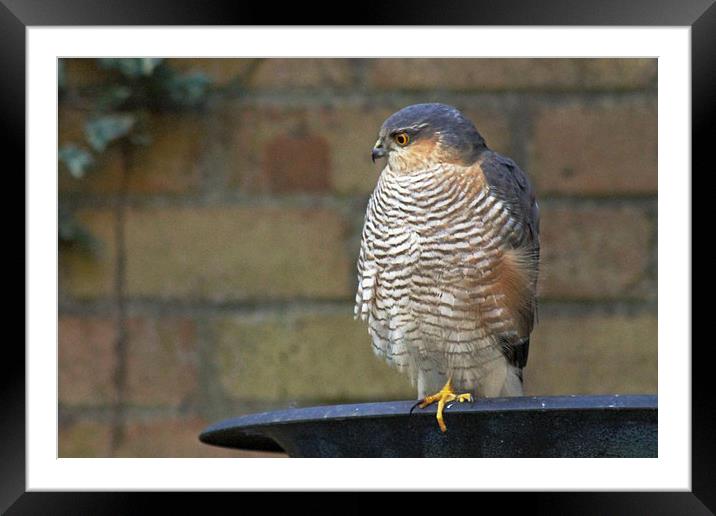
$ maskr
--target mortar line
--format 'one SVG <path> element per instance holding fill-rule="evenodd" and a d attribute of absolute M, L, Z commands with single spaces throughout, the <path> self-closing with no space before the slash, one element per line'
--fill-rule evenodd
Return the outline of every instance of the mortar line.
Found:
<path fill-rule="evenodd" d="M 127 203 L 126 196 L 128 189 L 131 153 L 128 142 L 121 142 L 122 167 L 120 193 L 116 201 L 115 210 L 115 236 L 116 258 L 114 281 L 114 293 L 116 332 L 114 351 L 115 358 L 114 385 L 116 398 L 112 411 L 112 418 L 110 448 L 112 455 L 116 453 L 124 440 L 125 428 L 125 410 L 127 375 L 127 311 L 125 295 L 126 263 L 126 240 L 125 236 Z"/>

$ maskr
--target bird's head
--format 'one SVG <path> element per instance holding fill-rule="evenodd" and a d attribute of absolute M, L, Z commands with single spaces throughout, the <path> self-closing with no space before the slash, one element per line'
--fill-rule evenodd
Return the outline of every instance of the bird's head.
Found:
<path fill-rule="evenodd" d="M 468 165 L 474 162 L 482 151 L 486 149 L 485 141 L 478 132 L 473 123 L 464 116 L 454 107 L 438 103 L 408 105 L 387 118 L 380 129 L 378 138 L 372 150 L 372 161 L 385 156 L 392 171 L 403 173 L 424 170 L 440 163 L 456 163 Z"/>

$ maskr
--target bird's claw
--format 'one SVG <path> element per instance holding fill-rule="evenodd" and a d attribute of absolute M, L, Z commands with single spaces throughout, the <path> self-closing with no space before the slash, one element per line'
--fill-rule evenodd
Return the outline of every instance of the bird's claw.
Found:
<path fill-rule="evenodd" d="M 446 404 L 456 400 L 461 403 L 466 401 L 471 402 L 473 401 L 473 397 L 471 393 L 456 394 L 452 389 L 451 380 L 449 379 L 443 388 L 437 393 L 433 395 L 427 396 L 424 399 L 420 400 L 411 408 L 410 413 L 411 415 L 415 408 L 424 408 L 436 402 L 438 403 L 436 418 L 437 418 L 439 426 L 442 432 L 446 432 L 447 428 L 444 422 L 443 413 Z"/>

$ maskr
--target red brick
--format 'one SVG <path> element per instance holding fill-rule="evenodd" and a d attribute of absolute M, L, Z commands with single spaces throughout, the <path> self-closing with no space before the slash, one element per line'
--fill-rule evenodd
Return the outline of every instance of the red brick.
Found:
<path fill-rule="evenodd" d="M 329 106 L 291 107 L 268 105 L 258 107 L 238 105 L 232 115 L 236 129 L 232 135 L 232 175 L 229 183 L 247 191 L 267 191 L 268 182 L 265 178 L 267 146 L 278 139 L 304 138 L 308 136 L 322 139 L 329 144 L 329 184 L 340 193 L 371 192 L 375 185 L 378 164 L 373 165 L 370 160 L 370 150 L 375 142 L 380 125 L 394 111 L 389 108 L 373 108 L 366 106 Z M 311 155 L 315 150 L 307 148 L 302 152 Z"/>
<path fill-rule="evenodd" d="M 524 373 L 526 393 L 530 395 L 606 394 L 648 394 L 657 392 L 658 384 L 657 336 L 658 330 L 656 314 L 645 314 L 633 316 L 592 314 L 578 315 L 559 314 L 545 309 L 532 336 L 528 363 Z"/>
<path fill-rule="evenodd" d="M 124 441 L 116 453 L 116 457 L 132 457 L 136 458 L 163 457 L 171 458 L 190 457 L 285 457 L 285 454 L 234 450 L 207 445 L 199 441 L 198 436 L 211 423 L 203 419 L 190 417 L 185 419 L 179 418 L 158 419 L 143 421 L 131 421 L 127 424 Z"/>
<path fill-rule="evenodd" d="M 116 363 L 114 349 L 116 336 L 115 325 L 111 319 L 90 317 L 85 318 L 74 316 L 61 316 L 59 320 L 58 372 L 59 376 L 59 399 L 62 404 L 90 406 L 112 404 L 116 399 L 113 378 Z"/>
<path fill-rule="evenodd" d="M 301 209 L 258 207 L 197 207 L 183 208 L 168 207 L 164 208 L 131 209 L 127 217 L 127 291 L 130 296 L 172 299 L 237 300 L 245 299 L 320 298 L 348 297 L 353 295 L 352 272 L 355 256 L 348 256 L 345 242 L 346 222 L 337 212 L 325 209 Z"/>
<path fill-rule="evenodd" d="M 334 106 L 286 107 L 272 105 L 256 106 L 239 105 L 231 112 L 230 123 L 235 127 L 231 139 L 230 185 L 252 192 L 280 191 L 281 183 L 277 184 L 278 189 L 272 190 L 272 182 L 266 177 L 273 169 L 270 164 L 272 157 L 278 155 L 280 144 L 286 141 L 285 155 L 293 156 L 294 164 L 287 160 L 280 160 L 287 165 L 281 169 L 282 182 L 290 182 L 293 191 L 316 189 L 308 187 L 317 183 L 324 185 L 323 175 L 325 154 L 328 154 L 329 177 L 326 181 L 338 194 L 368 194 L 374 189 L 382 163 L 371 164 L 370 152 L 382 123 L 391 114 L 404 106 L 400 104 L 389 106 L 375 106 L 347 104 Z M 458 106 L 474 121 L 493 149 L 507 153 L 510 147 L 509 125 L 505 112 L 497 105 L 469 102 Z M 299 146 L 298 141 L 307 140 L 316 142 L 314 146 Z M 306 176 L 312 177 L 310 184 L 306 185 Z"/>
<path fill-rule="evenodd" d="M 555 193 L 576 195 L 649 194 L 656 194 L 658 181 L 657 166 L 657 108 L 655 102 L 606 103 L 595 105 L 575 104 L 557 107 L 545 106 L 536 113 L 534 125 L 534 139 L 531 146 L 531 170 L 540 193 Z"/>
<path fill-rule="evenodd" d="M 642 297 L 646 279 L 645 274 L 649 262 L 650 244 L 654 227 L 644 212 L 637 208 L 608 206 L 602 207 L 555 207 L 543 206 L 541 212 L 541 240 L 540 297 L 554 299 L 613 299 L 627 297 Z"/>
<path fill-rule="evenodd" d="M 409 59 L 369 59 L 368 81 L 370 85 L 382 90 L 426 90 L 501 91 L 534 89 L 541 90 L 602 90 L 647 88 L 653 86 L 656 80 L 657 66 L 655 59 L 555 59 L 548 58 L 526 59 L 521 58 L 499 59 L 488 59 L 413 58 Z"/>
<path fill-rule="evenodd" d="M 196 345 L 196 329 L 192 320 L 179 317 L 163 317 L 159 319 L 140 317 L 133 317 L 129 322 L 128 356 L 127 403 L 136 406 L 179 406 L 196 398 L 198 359 Z"/>
<path fill-rule="evenodd" d="M 127 323 L 127 378 L 125 402 L 134 406 L 179 406 L 193 398 L 197 387 L 197 355 L 194 323 L 186 318 L 169 317 L 157 319 L 142 317 L 131 317 Z M 95 406 L 110 405 L 116 401 L 115 373 L 118 362 L 115 349 L 117 334 L 116 320 L 108 317 L 61 316 L 59 328 L 59 383 L 60 401 L 66 405 Z"/>
<path fill-rule="evenodd" d="M 349 59 L 285 58 L 264 58 L 250 79 L 250 87 L 258 90 L 269 89 L 283 89 L 287 90 L 325 88 L 344 88 L 353 84 L 354 76 L 353 68 Z"/>
<path fill-rule="evenodd" d="M 270 191 L 279 193 L 296 191 L 313 192 L 321 192 L 329 190 L 330 170 L 330 153 L 328 142 L 320 136 L 307 135 L 302 137 L 296 137 L 281 135 L 270 141 L 265 147 L 264 166 L 264 176 L 268 181 Z"/>
<path fill-rule="evenodd" d="M 89 421 L 60 422 L 58 432 L 58 457 L 63 458 L 88 458 L 107 457 L 111 456 L 111 427 L 107 422 L 87 420 Z"/>

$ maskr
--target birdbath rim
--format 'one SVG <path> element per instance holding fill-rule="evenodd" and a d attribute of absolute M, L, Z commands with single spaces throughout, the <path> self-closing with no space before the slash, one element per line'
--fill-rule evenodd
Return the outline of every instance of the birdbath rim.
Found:
<path fill-rule="evenodd" d="M 320 428 L 338 423 L 343 424 L 351 420 L 366 421 L 383 420 L 385 425 L 406 424 L 428 417 L 438 430 L 435 420 L 435 407 L 416 409 L 410 416 L 410 411 L 416 400 L 400 400 L 394 401 L 325 405 L 284 409 L 251 414 L 225 419 L 209 426 L 200 433 L 199 440 L 206 444 L 237 449 L 269 451 L 283 451 L 282 447 L 273 439 L 277 432 L 292 431 L 294 427 Z M 446 411 L 446 420 L 450 429 L 450 416 L 461 414 L 465 417 L 481 418 L 514 417 L 509 415 L 521 412 L 571 414 L 583 414 L 601 412 L 657 413 L 658 397 L 652 394 L 611 394 L 607 395 L 579 395 L 533 396 L 501 398 L 481 398 L 472 403 L 452 403 Z"/>

